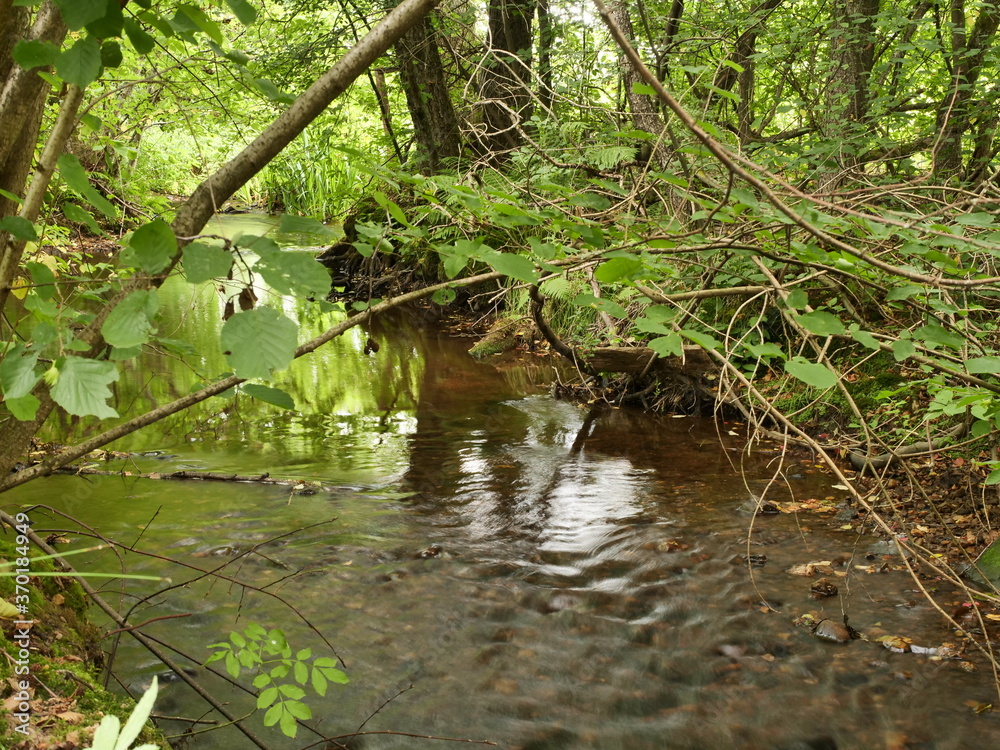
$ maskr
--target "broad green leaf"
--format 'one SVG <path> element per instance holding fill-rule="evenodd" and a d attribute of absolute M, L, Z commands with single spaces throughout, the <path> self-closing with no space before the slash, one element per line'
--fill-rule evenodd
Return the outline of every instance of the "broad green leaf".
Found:
<path fill-rule="evenodd" d="M 137 22 L 130 18 L 124 19 L 124 30 L 126 35 L 134 49 L 140 54 L 145 55 L 152 51 L 156 44 L 155 39 L 144 30 Z"/>
<path fill-rule="evenodd" d="M 263 720 L 264 726 L 269 727 L 277 724 L 283 713 L 282 704 L 280 703 L 271 706 L 266 713 Z"/>
<path fill-rule="evenodd" d="M 331 237 L 339 235 L 339 231 L 313 218 L 295 216 L 290 214 L 283 214 L 278 229 L 280 233 L 308 233 Z"/>
<path fill-rule="evenodd" d="M 648 317 L 641 317 L 635 321 L 635 325 L 636 329 L 642 332 L 664 335 L 669 335 L 674 333 L 672 329 L 663 323 L 653 320 Z"/>
<path fill-rule="evenodd" d="M 647 345 L 655 352 L 662 357 L 679 356 L 683 353 L 683 339 L 679 333 L 672 332 L 667 335 L 650 340 Z"/>
<path fill-rule="evenodd" d="M 308 720 L 312 718 L 312 714 L 310 708 L 306 704 L 299 701 L 288 701 L 286 705 L 290 714 L 296 718 L 302 720 Z"/>
<path fill-rule="evenodd" d="M 315 692 L 321 696 L 326 696 L 327 682 L 320 669 L 314 668 L 311 672 L 311 683 Z"/>
<path fill-rule="evenodd" d="M 800 288 L 794 288 L 788 295 L 786 302 L 787 306 L 793 310 L 800 310 L 806 308 L 809 304 L 808 294 Z"/>
<path fill-rule="evenodd" d="M 288 707 L 289 703 L 287 702 L 283 704 L 282 703 L 283 711 L 280 718 L 280 729 L 285 736 L 292 738 L 296 737 L 298 726 Z"/>
<path fill-rule="evenodd" d="M 101 59 L 101 63 L 104 68 L 115 68 L 120 66 L 123 61 L 123 55 L 121 47 L 117 41 L 113 40 L 103 42 L 100 48 Z"/>
<path fill-rule="evenodd" d="M 140 290 L 133 292 L 114 308 L 102 325 L 101 332 L 105 340 L 114 347 L 123 348 L 137 347 L 146 343 L 155 329 L 152 322 L 159 305 L 157 294 L 155 290 Z"/>
<path fill-rule="evenodd" d="M 107 10 L 107 0 L 55 0 L 55 4 L 59 9 L 65 23 L 71 31 L 78 31 L 86 25 L 103 17 Z"/>
<path fill-rule="evenodd" d="M 291 395 L 282 390 L 262 385 L 254 384 L 245 384 L 241 386 L 241 391 L 258 400 L 289 410 L 295 410 L 296 406 L 294 400 Z"/>
<path fill-rule="evenodd" d="M 36 290 L 32 289 L 28 293 L 24 300 L 24 307 L 35 315 L 35 317 L 45 320 L 52 320 L 58 317 L 60 311 L 58 305 L 50 297 L 42 296 Z"/>
<path fill-rule="evenodd" d="M 938 323 L 929 323 L 913 331 L 913 337 L 921 340 L 931 347 L 942 345 L 958 350 L 962 349 L 965 343 L 965 339 L 960 335 L 946 329 Z"/>
<path fill-rule="evenodd" d="M 878 350 L 881 348 L 878 341 L 868 332 L 861 330 L 856 323 L 851 325 L 850 329 L 850 333 L 853 339 L 868 348 L 874 350 Z"/>
<path fill-rule="evenodd" d="M 391 200 L 380 191 L 374 191 L 373 196 L 376 201 L 382 208 L 386 210 L 393 219 L 400 224 L 406 227 L 412 227 L 412 225 L 406 217 L 403 211 L 395 202 Z"/>
<path fill-rule="evenodd" d="M 161 219 L 156 219 L 134 231 L 128 240 L 128 245 L 121 255 L 124 262 L 139 268 L 148 273 L 155 274 L 167 268 L 178 249 L 178 244 L 173 231 L 167 223 Z"/>
<path fill-rule="evenodd" d="M 237 17 L 241 24 L 248 26 L 254 23 L 257 18 L 257 11 L 255 7 L 245 0 L 226 0 L 226 3 Z"/>
<path fill-rule="evenodd" d="M 439 289 L 433 294 L 432 298 L 433 302 L 439 305 L 446 305 L 452 302 L 457 297 L 455 290 L 448 288 L 442 288 L 444 289 Z"/>
<path fill-rule="evenodd" d="M 907 299 L 917 294 L 921 294 L 925 291 L 923 287 L 913 284 L 907 284 L 890 289 L 886 295 L 886 301 L 897 301 Z"/>
<path fill-rule="evenodd" d="M 33 371 L 39 356 L 37 351 L 24 356 L 25 349 L 22 344 L 17 344 L 5 354 L 0 363 L 0 383 L 2 387 L 5 399 L 18 399 L 30 393 L 42 375 Z"/>
<path fill-rule="evenodd" d="M 983 212 L 977 212 L 961 215 L 955 218 L 955 222 L 961 225 L 977 227 L 994 227 L 993 218 L 991 214 Z"/>
<path fill-rule="evenodd" d="M 279 694 L 277 687 L 272 686 L 262 691 L 259 695 L 257 699 L 256 705 L 258 709 L 269 707 L 277 700 Z"/>
<path fill-rule="evenodd" d="M 36 397 L 30 394 L 27 394 L 18 398 L 6 398 L 3 402 L 14 417 L 20 421 L 29 421 L 35 419 L 40 402 Z"/>
<path fill-rule="evenodd" d="M 916 353 L 916 347 L 911 341 L 901 339 L 893 342 L 891 346 L 895 360 L 899 363 Z"/>
<path fill-rule="evenodd" d="M 270 287 L 280 294 L 293 294 L 318 298 L 324 298 L 329 294 L 331 286 L 331 278 L 327 269 L 310 253 L 291 250 L 282 250 L 258 249 L 259 261 L 252 266 L 255 273 L 259 273 Z"/>
<path fill-rule="evenodd" d="M 34 40 L 21 40 L 16 45 L 13 52 L 14 59 L 21 67 L 27 70 L 37 67 L 49 66 L 54 64 L 59 55 L 59 47 L 51 43 Z"/>
<path fill-rule="evenodd" d="M 83 224 L 95 235 L 106 235 L 104 231 L 98 224 L 92 214 L 74 203 L 65 203 L 62 207 L 63 212 L 68 219 L 75 222 Z"/>
<path fill-rule="evenodd" d="M 90 184 L 88 175 L 76 156 L 65 152 L 58 160 L 60 174 L 67 185 L 110 219 L 114 220 L 118 219 L 118 210 Z"/>
<path fill-rule="evenodd" d="M 585 293 L 579 295 L 572 300 L 572 304 L 579 306 L 589 306 L 619 318 L 627 318 L 627 313 L 622 306 L 610 300 L 603 298 L 599 298 L 592 294 Z"/>
<path fill-rule="evenodd" d="M 841 320 L 828 312 L 820 311 L 796 315 L 796 320 L 807 330 L 816 335 L 834 335 L 845 334 L 847 330 Z"/>
<path fill-rule="evenodd" d="M 120 36 L 122 32 L 124 19 L 120 0 L 105 0 L 106 4 L 103 16 L 85 25 L 90 35 L 98 39 L 107 40 Z"/>
<path fill-rule="evenodd" d="M 974 374 L 1000 374 L 1000 357 L 990 356 L 971 358 L 965 361 L 965 365 L 968 372 Z"/>
<path fill-rule="evenodd" d="M 231 253 L 221 247 L 196 242 L 192 242 L 184 247 L 182 253 L 182 262 L 184 274 L 188 282 L 194 284 L 200 284 L 215 278 L 224 277 L 228 274 L 233 262 Z"/>
<path fill-rule="evenodd" d="M 721 348 L 722 344 L 712 336 L 703 332 L 686 329 L 683 329 L 680 334 L 704 349 L 709 350 L 715 350 Z"/>
<path fill-rule="evenodd" d="M 38 242 L 38 236 L 32 223 L 20 216 L 12 216 L 4 216 L 0 221 L 0 230 L 6 231 L 13 237 L 18 240 L 33 242 Z"/>
<path fill-rule="evenodd" d="M 810 362 L 800 355 L 785 361 L 785 370 L 792 376 L 813 387 L 821 389 L 827 389 L 836 385 L 838 379 L 836 374 L 823 364 Z"/>
<path fill-rule="evenodd" d="M 529 283 L 537 283 L 538 273 L 533 262 L 526 257 L 513 253 L 490 252 L 484 255 L 483 259 L 498 272 L 515 279 Z"/>
<path fill-rule="evenodd" d="M 34 290 L 38 295 L 44 299 L 52 298 L 56 292 L 55 285 L 56 279 L 55 275 L 50 267 L 44 263 L 32 262 L 28 262 L 24 264 L 29 274 L 34 285 Z"/>
<path fill-rule="evenodd" d="M 218 24 L 208 17 L 202 9 L 190 4 L 185 4 L 180 6 L 177 13 L 172 20 L 179 27 L 192 30 L 199 29 L 215 42 L 220 45 L 224 43 L 224 38 Z"/>
<path fill-rule="evenodd" d="M 594 272 L 594 277 L 599 281 L 605 283 L 613 283 L 623 278 L 630 277 L 642 268 L 642 263 L 639 259 L 624 257 L 616 257 L 608 260 L 601 264 Z"/>
<path fill-rule="evenodd" d="M 223 324 L 220 336 L 221 346 L 229 364 L 238 377 L 248 379 L 270 379 L 273 371 L 283 369 L 291 363 L 297 343 L 298 326 L 273 308 L 262 307 L 236 314 Z"/>
<path fill-rule="evenodd" d="M 84 88 L 97 79 L 101 70 L 101 47 L 93 37 L 89 36 L 76 41 L 73 46 L 61 53 L 55 63 L 56 71 L 61 78 L 68 82 Z"/>
<path fill-rule="evenodd" d="M 68 356 L 55 363 L 59 378 L 51 390 L 51 395 L 55 402 L 71 414 L 80 416 L 91 415 L 104 419 L 118 416 L 117 412 L 107 404 L 107 400 L 113 395 L 107 386 L 118 379 L 119 373 L 116 366 L 110 362 Z"/>
<path fill-rule="evenodd" d="M 768 342 L 761 344 L 750 344 L 746 346 L 747 350 L 754 356 L 761 358 L 775 357 L 786 358 L 784 353 L 780 347 L 773 343 Z"/>
<path fill-rule="evenodd" d="M 637 82 L 634 82 L 632 86 L 633 93 L 641 95 L 656 97 L 657 95 L 656 90 L 648 85 Z"/>

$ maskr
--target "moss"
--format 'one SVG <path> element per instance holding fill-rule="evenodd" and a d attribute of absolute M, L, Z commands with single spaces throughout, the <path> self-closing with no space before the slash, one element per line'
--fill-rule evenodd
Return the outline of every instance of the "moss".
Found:
<path fill-rule="evenodd" d="M 14 731 L 14 718 L 11 714 L 0 725 L 0 748 L 31 748 L 55 745 L 74 733 L 70 744 L 88 745 L 91 732 L 106 714 L 114 714 L 124 722 L 134 707 L 132 699 L 111 693 L 102 687 L 101 668 L 104 662 L 99 629 L 87 620 L 87 599 L 82 587 L 75 581 L 67 578 L 32 576 L 27 586 L 29 599 L 27 617 L 31 618 L 29 675 L 14 674 L 22 645 L 13 638 L 21 633 L 13 620 L 0 620 L 0 647 L 10 658 L 0 658 L 0 685 L 4 685 L 0 700 L 15 694 L 9 683 L 10 678 L 28 679 L 35 692 L 31 704 L 30 736 Z M 137 743 L 148 742 L 164 748 L 169 747 L 162 733 L 147 725 Z M 0 597 L 11 602 L 17 592 L 14 577 L 0 575 Z M 13 561 L 19 557 L 17 549 L 9 537 L 0 540 L 0 561 Z M 38 561 L 31 564 L 32 572 L 53 571 L 52 561 Z"/>

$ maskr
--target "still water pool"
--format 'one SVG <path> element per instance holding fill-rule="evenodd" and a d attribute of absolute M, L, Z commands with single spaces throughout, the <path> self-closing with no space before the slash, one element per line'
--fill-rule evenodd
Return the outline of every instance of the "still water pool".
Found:
<path fill-rule="evenodd" d="M 5 503 L 42 504 L 73 515 L 103 535 L 136 548 L 122 554 L 129 571 L 193 580 L 197 572 L 167 561 L 214 569 L 255 588 L 208 578 L 158 596 L 154 584 L 128 583 L 123 605 L 149 597 L 132 615 L 133 623 L 176 614 L 142 628 L 179 650 L 214 694 L 247 711 L 253 702 L 199 665 L 213 644 L 250 622 L 283 629 L 293 647 L 331 656 L 316 630 L 332 644 L 351 682 L 309 699 L 320 736 L 365 732 L 350 748 L 451 747 L 412 735 L 487 740 L 503 748 L 697 749 L 962 748 L 1000 747 L 1000 718 L 969 707 L 996 699 L 989 668 L 975 653 L 960 661 L 889 652 L 874 638 L 895 633 L 928 647 L 956 641 L 903 572 L 883 571 L 864 554 L 874 540 L 832 524 L 832 514 L 800 513 L 753 518 L 740 508 L 777 476 L 769 500 L 842 499 L 818 470 L 765 445 L 748 452 L 737 425 L 556 402 L 546 392 L 556 371 L 542 358 L 499 366 L 475 362 L 465 353 L 472 341 L 444 333 L 445 325 L 412 311 L 349 334 L 301 361 L 276 383 L 297 398 L 298 412 L 285 411 L 241 397 L 214 400 L 113 447 L 143 453 L 105 468 L 161 473 L 192 469 L 294 477 L 316 483 L 317 493 L 247 483 L 57 476 L 9 492 Z M 226 369 L 214 339 L 224 303 L 216 289 L 172 283 L 162 293 L 173 322 L 164 335 L 200 341 L 194 358 L 150 357 L 118 384 L 118 403 L 160 404 Z M 867 638 L 840 645 L 820 641 L 793 621 L 807 613 L 842 621 L 844 612 Z M 162 669 L 140 647 L 123 638 L 114 662 L 122 682 L 138 686 Z M 212 719 L 186 685 L 167 684 L 155 712 L 164 715 Z M 814 599 L 810 579 L 787 573 L 794 565 L 831 560 L 838 596 Z M 186 746 L 202 750 L 252 747 L 232 728 L 199 735 Z M 262 727 L 259 715 L 247 721 L 274 748 L 302 748 L 320 737 L 303 728 L 294 742 Z M 56 513 L 33 511 L 36 528 L 63 530 L 82 548 L 90 541 Z M 310 332 L 330 324 L 317 308 L 277 301 Z M 117 561 L 106 552 L 81 567 L 114 571 Z M 87 424 L 66 422 L 58 430 L 83 434 Z M 165 722 L 169 734 L 185 730 L 183 722 Z M 104 586 L 109 598 L 120 597 L 119 583 Z M 378 353 L 364 354 L 369 337 L 380 344 Z M 748 569 L 747 554 L 764 565 Z"/>

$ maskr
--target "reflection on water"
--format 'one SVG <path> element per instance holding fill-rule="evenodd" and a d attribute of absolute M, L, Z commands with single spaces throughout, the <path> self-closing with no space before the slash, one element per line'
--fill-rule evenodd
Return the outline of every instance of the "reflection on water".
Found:
<path fill-rule="evenodd" d="M 837 495 L 809 465 L 781 466 L 778 452 L 742 453 L 739 441 L 705 420 L 656 418 L 625 410 L 582 407 L 550 400 L 539 386 L 553 374 L 545 365 L 502 368 L 474 362 L 464 353 L 468 343 L 422 328 L 412 312 L 348 336 L 294 368 L 279 382 L 303 407 L 295 414 L 239 398 L 205 405 L 154 432 L 129 438 L 126 448 L 163 451 L 133 462 L 144 471 L 196 467 L 319 478 L 326 488 L 317 495 L 292 494 L 289 488 L 202 482 L 158 482 L 125 477 L 54 477 L 16 489 L 5 501 L 50 504 L 143 551 L 212 569 L 250 550 L 225 571 L 262 591 L 203 581 L 147 602 L 132 616 L 135 623 L 170 614 L 189 615 L 143 627 L 199 661 L 232 629 L 253 621 L 284 628 L 293 646 L 326 653 L 314 633 L 269 594 L 280 596 L 331 640 L 352 682 L 310 702 L 325 734 L 348 733 L 371 716 L 364 729 L 488 740 L 508 748 L 762 748 L 964 748 L 997 745 L 1000 723 L 993 714 L 972 714 L 965 701 L 992 701 L 989 675 L 913 654 L 892 654 L 873 642 L 823 644 L 792 622 L 807 611 L 840 620 L 846 609 L 852 625 L 870 637 L 899 633 L 927 646 L 954 640 L 903 573 L 859 573 L 867 541 L 833 530 L 817 515 L 760 517 L 748 539 L 749 518 L 738 507 L 778 469 L 786 474 L 774 500 Z M 119 385 L 119 399 L 159 403 L 225 366 L 207 335 L 193 372 L 171 359 L 149 358 Z M 218 324 L 219 309 L 208 292 L 178 287 L 165 292 L 180 328 L 196 333 Z M 842 599 L 814 600 L 808 580 L 785 572 L 809 560 L 837 560 Z M 141 681 L 159 669 L 142 650 L 125 641 L 117 657 L 125 681 Z M 185 688 L 171 684 L 157 707 L 160 714 L 200 716 L 204 710 Z M 166 573 L 179 583 L 195 575 L 130 551 L 125 560 L 132 571 Z M 248 747 L 241 735 L 225 730 L 192 743 L 198 749 Z M 414 738 L 381 733 L 363 738 L 365 748 L 415 748 Z M 243 708 L 251 703 L 201 670 L 212 691 Z M 752 579 L 739 557 L 750 552 L 768 558 Z M 65 521 L 34 511 L 37 527 L 64 528 Z M 311 736 L 288 742 L 267 733 L 274 747 L 301 747 Z M 95 569 L 116 569 L 107 553 L 88 564 Z M 382 344 L 376 356 L 363 354 L 368 335 Z M 145 584 L 128 584 L 132 593 L 151 593 Z"/>

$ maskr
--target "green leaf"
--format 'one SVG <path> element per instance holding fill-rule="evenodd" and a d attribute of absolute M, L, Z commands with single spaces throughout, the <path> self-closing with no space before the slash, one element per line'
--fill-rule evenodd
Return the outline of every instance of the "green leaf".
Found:
<path fill-rule="evenodd" d="M 13 237 L 18 240 L 34 242 L 38 242 L 38 236 L 32 223 L 21 216 L 4 216 L 0 221 L 0 230 L 6 231 Z"/>
<path fill-rule="evenodd" d="M 262 385 L 254 384 L 245 384 L 241 386 L 241 391 L 255 399 L 277 406 L 284 409 L 295 410 L 296 408 L 294 400 L 292 396 L 282 390 Z"/>
<path fill-rule="evenodd" d="M 152 51 L 156 44 L 155 39 L 144 30 L 137 22 L 130 18 L 124 19 L 124 30 L 126 35 L 134 49 L 141 55 L 145 55 Z"/>
<path fill-rule="evenodd" d="M 102 337 L 114 347 L 125 348 L 141 346 L 147 342 L 155 330 L 152 322 L 159 305 L 156 289 L 151 290 L 139 290 L 131 293 L 111 311 L 101 328 Z"/>
<path fill-rule="evenodd" d="M 220 336 L 221 346 L 234 373 L 242 379 L 270 379 L 272 371 L 283 369 L 291 363 L 297 343 L 298 326 L 281 313 L 269 307 L 262 307 L 236 314 L 223 325 Z"/>
<path fill-rule="evenodd" d="M 55 402 L 69 413 L 78 416 L 92 415 L 104 419 L 118 416 L 117 412 L 107 404 L 107 400 L 113 395 L 107 386 L 118 379 L 119 373 L 116 366 L 110 362 L 67 356 L 55 364 L 58 374 L 58 380 L 51 390 L 51 395 Z"/>
<path fill-rule="evenodd" d="M 97 223 L 92 214 L 74 203 L 64 203 L 62 209 L 64 214 L 69 220 L 85 225 L 92 234 L 99 235 L 106 235 L 104 231 Z"/>
<path fill-rule="evenodd" d="M 134 231 L 128 241 L 128 247 L 121 253 L 123 262 L 139 268 L 148 273 L 155 274 L 167 268 L 178 249 L 178 244 L 173 231 L 167 223 L 161 219 L 156 219 Z"/>
<path fill-rule="evenodd" d="M 285 710 L 282 713 L 280 719 L 280 726 L 282 733 L 291 738 L 296 737 L 298 726 L 286 703 L 284 705 Z"/>
<path fill-rule="evenodd" d="M 105 14 L 100 18 L 86 25 L 87 32 L 98 39 L 107 40 L 121 35 L 124 21 L 121 2 L 117 0 L 106 0 Z"/>
<path fill-rule="evenodd" d="M 483 255 L 483 259 L 498 272 L 512 278 L 532 284 L 537 283 L 538 273 L 532 260 L 515 253 L 490 252 Z"/>
<path fill-rule="evenodd" d="M 315 219 L 304 217 L 295 216 L 291 214 L 283 214 L 278 229 L 280 233 L 307 233 L 330 237 L 333 237 L 339 234 L 338 230 L 334 229 Z"/>
<path fill-rule="evenodd" d="M 283 713 L 282 704 L 280 703 L 272 706 L 266 713 L 263 720 L 264 726 L 268 727 L 277 724 Z"/>
<path fill-rule="evenodd" d="M 639 271 L 642 267 L 642 262 L 634 258 L 622 257 L 616 257 L 608 260 L 601 264 L 594 272 L 594 277 L 599 281 L 605 283 L 613 283 L 623 278 L 630 277 Z"/>
<path fill-rule="evenodd" d="M 816 388 L 827 389 L 836 385 L 838 379 L 836 374 L 823 364 L 810 362 L 800 355 L 785 361 L 785 369 L 789 374 L 807 384 Z"/>
<path fill-rule="evenodd" d="M 584 293 L 579 295 L 572 300 L 572 304 L 579 306 L 589 306 L 619 318 L 627 318 L 627 313 L 622 306 L 608 299 L 596 297 L 594 294 Z"/>
<path fill-rule="evenodd" d="M 223 277 L 228 274 L 233 262 L 231 253 L 221 247 L 196 242 L 192 242 L 184 247 L 182 253 L 182 263 L 185 276 L 188 282 L 194 284 L 200 284 L 216 278 Z"/>
<path fill-rule="evenodd" d="M 308 672 L 309 672 L 307 664 L 301 661 L 296 661 L 294 667 L 293 673 L 296 681 L 301 684 L 306 684 L 309 678 Z"/>
<path fill-rule="evenodd" d="M 891 346 L 895 360 L 899 363 L 916 353 L 916 348 L 912 341 L 900 339 L 893 342 Z"/>
<path fill-rule="evenodd" d="M 938 323 L 929 323 L 916 329 L 913 333 L 914 337 L 925 342 L 928 346 L 933 347 L 939 345 L 946 346 L 957 350 L 961 350 L 965 343 L 965 339 L 960 335 L 946 329 Z"/>
<path fill-rule="evenodd" d="M 42 263 L 32 262 L 26 262 L 25 267 L 29 274 L 34 285 L 34 290 L 37 295 L 44 299 L 49 299 L 55 296 L 55 287 L 56 277 L 52 270 L 46 265 Z"/>
<path fill-rule="evenodd" d="M 809 304 L 808 294 L 800 288 L 796 288 L 789 293 L 786 302 L 787 306 L 793 310 L 800 310 L 806 308 Z"/>
<path fill-rule="evenodd" d="M 217 23 L 208 17 L 202 9 L 190 4 L 185 4 L 180 6 L 173 20 L 178 26 L 188 29 L 195 28 L 199 29 L 215 42 L 220 45 L 224 43 L 224 38 Z M 190 20 L 190 24 L 185 22 Z"/>
<path fill-rule="evenodd" d="M 239 661 L 234 653 L 230 651 L 225 654 L 225 662 L 227 673 L 234 679 L 238 678 L 241 672 L 241 667 Z"/>
<path fill-rule="evenodd" d="M 312 714 L 310 708 L 304 703 L 297 701 L 287 701 L 286 706 L 289 713 L 296 718 L 302 720 L 308 720 L 312 718 Z"/>
<path fill-rule="evenodd" d="M 277 699 L 279 694 L 277 687 L 269 687 L 261 692 L 257 699 L 256 705 L 258 709 L 265 708 L 272 705 Z"/>
<path fill-rule="evenodd" d="M 313 668 L 311 672 L 311 685 L 316 693 L 321 696 L 325 696 L 328 684 L 320 669 Z"/>
<path fill-rule="evenodd" d="M 152 711 L 158 692 L 158 680 L 154 674 L 151 685 L 137 703 L 125 725 L 121 730 L 117 741 L 114 746 L 114 750 L 129 750 L 133 742 L 142 731 Z"/>
<path fill-rule="evenodd" d="M 259 260 L 253 267 L 254 272 L 259 273 L 271 288 L 280 294 L 295 294 L 323 299 L 330 293 L 331 279 L 329 272 L 311 253 L 289 250 L 254 249 L 258 252 Z"/>
<path fill-rule="evenodd" d="M 443 288 L 437 290 L 432 297 L 433 302 L 440 305 L 447 305 L 455 299 L 457 295 L 454 289 L 448 288 Z"/>
<path fill-rule="evenodd" d="M 914 284 L 908 284 L 890 289 L 886 295 L 886 301 L 895 301 L 904 300 L 916 295 L 924 292 L 924 288 Z"/>
<path fill-rule="evenodd" d="M 20 421 L 32 421 L 35 417 L 41 401 L 31 394 L 27 394 L 18 398 L 6 398 L 3 403 L 5 404 L 13 416 Z"/>
<path fill-rule="evenodd" d="M 37 67 L 49 66 L 54 64 L 59 55 L 59 47 L 51 43 L 34 40 L 20 40 L 13 50 L 13 56 L 16 62 L 23 68 L 27 70 Z"/>
<path fill-rule="evenodd" d="M 412 228 L 411 224 L 400 207 L 393 201 L 389 199 L 381 191 L 375 191 L 372 196 L 380 206 L 387 211 L 394 220 L 405 227 Z"/>
<path fill-rule="evenodd" d="M 821 311 L 806 313 L 797 315 L 796 320 L 807 330 L 816 335 L 835 335 L 844 334 L 848 331 L 841 320 L 830 313 Z"/>
<path fill-rule="evenodd" d="M 1000 357 L 990 356 L 979 357 L 971 358 L 965 361 L 965 365 L 968 372 L 972 374 L 1000 374 Z"/>
<path fill-rule="evenodd" d="M 30 393 L 42 375 L 34 371 L 39 356 L 38 352 L 33 352 L 25 356 L 25 347 L 21 344 L 17 344 L 5 354 L 0 363 L 0 383 L 6 400 L 18 399 Z"/>
<path fill-rule="evenodd" d="M 684 329 L 679 333 L 704 349 L 713 350 L 721 348 L 722 343 L 710 335 L 702 332 L 686 329 Z"/>
<path fill-rule="evenodd" d="M 237 17 L 241 24 L 248 26 L 254 23 L 257 18 L 257 10 L 249 3 L 245 0 L 226 0 L 226 3 Z"/>
<path fill-rule="evenodd" d="M 85 88 L 99 77 L 101 69 L 101 49 L 96 39 L 90 36 L 76 41 L 69 49 L 62 52 L 57 59 L 55 65 L 57 74 L 66 81 L 81 88 Z"/>
<path fill-rule="evenodd" d="M 632 86 L 632 90 L 634 94 L 656 97 L 657 93 L 655 89 L 648 85 L 637 82 L 634 82 Z"/>
<path fill-rule="evenodd" d="M 850 329 L 850 333 L 853 339 L 868 348 L 874 350 L 878 350 L 881 348 L 878 341 L 868 332 L 860 330 L 859 326 L 856 323 L 851 325 Z"/>
<path fill-rule="evenodd" d="M 987 477 L 984 481 L 984 485 L 993 485 L 1000 484 L 1000 468 L 993 470 Z"/>
<path fill-rule="evenodd" d="M 784 353 L 780 347 L 773 343 L 767 343 L 759 344 L 750 344 L 746 346 L 747 350 L 755 357 L 762 358 L 779 357 L 783 359 L 786 358 Z"/>
<path fill-rule="evenodd" d="M 121 47 L 117 41 L 111 40 L 103 42 L 100 48 L 101 58 L 101 63 L 104 68 L 115 68 L 120 66 L 123 61 L 123 55 Z"/>
<path fill-rule="evenodd" d="M 118 219 L 118 213 L 114 206 L 90 184 L 88 175 L 76 156 L 65 152 L 58 160 L 58 166 L 61 176 L 67 185 L 110 219 L 114 220 Z"/>
<path fill-rule="evenodd" d="M 107 10 L 107 0 L 54 0 L 60 11 L 64 21 L 71 31 L 78 31 L 86 25 L 103 17 Z"/>
<path fill-rule="evenodd" d="M 667 335 L 653 339 L 648 343 L 649 348 L 662 357 L 679 356 L 683 355 L 683 339 L 679 333 L 673 332 Z"/>

